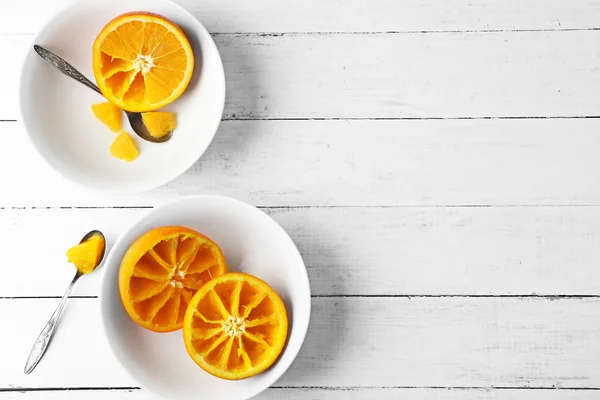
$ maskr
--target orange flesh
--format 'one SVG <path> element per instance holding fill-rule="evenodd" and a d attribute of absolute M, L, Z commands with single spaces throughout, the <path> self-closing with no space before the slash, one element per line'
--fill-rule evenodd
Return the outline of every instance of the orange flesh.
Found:
<path fill-rule="evenodd" d="M 152 137 L 158 138 L 162 137 L 174 131 L 177 125 L 176 116 L 173 112 L 147 112 L 142 114 L 142 119 L 149 132 Z"/>
<path fill-rule="evenodd" d="M 96 118 L 106 125 L 114 132 L 119 132 L 122 127 L 122 113 L 120 109 L 109 102 L 103 102 L 105 103 L 92 104 L 91 109 Z"/>
<path fill-rule="evenodd" d="M 110 147 L 110 154 L 116 158 L 129 162 L 135 160 L 139 156 L 139 152 L 131 136 L 125 132 L 121 132 L 114 140 Z"/>
<path fill-rule="evenodd" d="M 88 274 L 92 272 L 98 264 L 104 245 L 104 241 L 101 235 L 96 235 L 88 240 L 69 249 L 66 254 L 69 262 L 73 263 L 79 272 L 83 274 Z"/>
<path fill-rule="evenodd" d="M 156 14 L 135 12 L 120 15 L 108 23 L 96 38 L 93 49 L 93 64 L 94 74 L 99 87 L 105 97 L 120 108 L 130 111 L 140 112 L 151 111 L 167 105 L 177 99 L 187 87 L 193 73 L 194 61 L 191 46 L 184 33 L 176 24 Z"/>
<path fill-rule="evenodd" d="M 183 227 L 161 227 L 153 230 L 140 237 L 129 249 L 122 261 L 119 274 L 119 285 L 122 301 L 130 316 L 138 325 L 157 332 L 167 332 L 181 328 L 187 306 L 195 292 L 205 283 L 225 272 L 225 261 L 218 246 L 208 238 L 190 229 Z"/>
<path fill-rule="evenodd" d="M 210 281 L 196 293 L 187 310 L 184 322 L 184 339 L 188 353 L 201 368 L 218 377 L 232 380 L 243 379 L 258 374 L 272 365 L 282 351 L 287 335 L 287 315 L 284 304 L 275 291 L 258 278 L 242 273 L 227 273 Z"/>

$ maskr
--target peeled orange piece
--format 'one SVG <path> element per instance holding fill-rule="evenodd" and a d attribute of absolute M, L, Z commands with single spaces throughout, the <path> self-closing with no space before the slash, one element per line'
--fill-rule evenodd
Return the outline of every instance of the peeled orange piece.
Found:
<path fill-rule="evenodd" d="M 122 111 L 116 106 L 109 102 L 103 102 L 105 103 L 92 104 L 91 109 L 96 118 L 98 119 L 107 126 L 114 132 L 119 132 L 122 127 Z"/>
<path fill-rule="evenodd" d="M 102 94 L 111 102 L 122 109 L 134 112 L 152 111 L 171 103 L 179 97 L 186 88 L 192 76 L 194 65 L 194 60 L 191 46 L 183 31 L 174 23 L 163 17 L 155 14 L 142 12 L 131 12 L 116 17 L 103 28 L 94 42 L 92 64 L 95 77 Z"/>
<path fill-rule="evenodd" d="M 225 271 L 226 266 L 224 258 L 217 244 L 205 236 L 189 228 L 178 226 L 168 226 L 154 229 L 148 232 L 135 241 L 128 250 L 121 262 L 119 274 L 119 286 L 121 298 L 125 308 L 130 316 L 138 325 L 156 332 L 167 332 L 181 329 L 187 306 L 198 289 L 211 279 L 222 275 Z"/>
<path fill-rule="evenodd" d="M 171 112 L 162 112 L 159 111 L 155 112 L 150 112 L 142 113 L 142 119 L 144 124 L 147 128 L 150 135 L 156 138 L 162 137 L 175 130 L 177 124 L 176 115 Z"/>
<path fill-rule="evenodd" d="M 130 162 L 134 160 L 139 156 L 139 152 L 132 137 L 126 132 L 121 132 L 114 140 L 110 147 L 110 154 L 117 158 L 125 161 Z"/>
<path fill-rule="evenodd" d="M 184 341 L 188 353 L 200 367 L 209 373 L 220 378 L 232 380 L 244 379 L 259 374 L 273 364 L 283 349 L 287 337 L 288 321 L 284 303 L 274 290 L 263 281 L 253 276 L 243 273 L 226 273 L 206 283 L 193 297 L 186 312 L 183 325 Z"/>
<path fill-rule="evenodd" d="M 69 249 L 66 254 L 69 262 L 73 263 L 79 272 L 83 274 L 91 273 L 95 268 L 98 263 L 99 259 L 103 254 L 104 242 L 104 238 L 100 235 L 95 235 L 89 239 Z"/>

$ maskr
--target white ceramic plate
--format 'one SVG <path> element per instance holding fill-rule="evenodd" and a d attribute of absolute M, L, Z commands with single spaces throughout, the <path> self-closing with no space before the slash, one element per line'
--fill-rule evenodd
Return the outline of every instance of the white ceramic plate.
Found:
<path fill-rule="evenodd" d="M 213 196 L 194 196 L 181 199 L 151 211 L 127 230 L 114 245 L 103 267 L 104 271 L 101 292 L 101 311 L 107 340 L 116 357 L 142 387 L 170 400 L 197 399 L 241 400 L 251 398 L 273 384 L 288 368 L 300 349 L 308 327 L 311 303 L 309 282 L 305 266 L 294 243 L 282 228 L 265 213 L 245 203 L 225 197 Z M 278 361 L 268 370 L 254 377 L 239 381 L 227 381 L 212 376 L 200 369 L 186 353 L 181 331 L 166 333 L 155 333 L 140 327 L 133 322 L 122 305 L 118 287 L 118 272 L 121 260 L 129 246 L 139 237 L 150 229 L 167 225 L 183 225 L 205 234 L 217 243 L 224 254 L 229 271 L 243 271 L 263 279 L 281 296 L 287 308 L 289 323 L 287 343 Z"/>
<path fill-rule="evenodd" d="M 115 135 L 91 114 L 90 105 L 106 100 L 102 96 L 56 70 L 41 59 L 31 47 L 24 63 L 21 77 L 20 96 L 21 117 L 33 145 L 50 166 L 64 177 L 82 186 L 103 192 L 124 193 L 140 192 L 165 184 L 183 173 L 195 163 L 208 147 L 220 123 L 225 102 L 225 81 L 223 67 L 218 51 L 210 35 L 196 18 L 180 6 L 169 0 L 87 0 L 75 2 L 54 16 L 35 38 L 34 42 L 54 52 L 69 62 L 89 79 L 94 81 L 91 62 L 93 40 L 109 20 L 120 14 L 131 11 L 151 11 L 167 17 L 179 25 L 185 32 L 192 45 L 196 60 L 193 77 L 187 89 L 181 97 L 164 109 L 177 112 L 178 126 L 171 140 L 162 144 L 149 143 L 136 136 L 130 128 L 125 116 L 123 126 L 136 140 L 140 150 L 140 157 L 130 164 L 114 158 L 108 152 Z"/>

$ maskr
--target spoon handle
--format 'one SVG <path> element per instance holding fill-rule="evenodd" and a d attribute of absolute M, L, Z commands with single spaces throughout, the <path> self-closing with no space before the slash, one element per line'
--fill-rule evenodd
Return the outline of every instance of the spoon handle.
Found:
<path fill-rule="evenodd" d="M 33 47 L 36 52 L 48 63 L 59 70 L 64 74 L 76 80 L 99 93 L 102 94 L 100 90 L 94 83 L 89 80 L 75 68 L 60 57 L 52 52 L 38 45 L 34 45 Z"/>
<path fill-rule="evenodd" d="M 24 374 L 29 374 L 36 366 L 41 359 L 45 352 L 58 324 L 61 315 L 69 295 L 75 283 L 83 275 L 79 272 L 77 272 L 62 298 L 58 306 L 45 326 L 36 340 L 28 357 L 24 370 Z"/>

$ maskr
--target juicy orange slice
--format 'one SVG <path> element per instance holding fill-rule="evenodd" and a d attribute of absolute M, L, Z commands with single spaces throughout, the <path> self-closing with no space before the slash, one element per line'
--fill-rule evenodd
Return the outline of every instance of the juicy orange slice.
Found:
<path fill-rule="evenodd" d="M 158 15 L 144 12 L 133 12 L 120 15 L 107 24 L 98 35 L 93 46 L 93 69 L 96 80 L 103 95 L 115 105 L 127 111 L 142 112 L 154 110 L 169 104 L 178 98 L 186 88 L 192 76 L 194 65 L 194 60 L 191 46 L 183 31 L 175 24 L 167 19 Z"/>
<path fill-rule="evenodd" d="M 162 112 L 150 112 L 142 113 L 142 119 L 144 124 L 147 128 L 150 135 L 156 138 L 161 138 L 169 133 L 174 131 L 177 125 L 176 115 L 171 112 Z"/>
<path fill-rule="evenodd" d="M 119 274 L 119 288 L 122 301 L 129 315 L 138 325 L 156 332 L 168 332 L 181 328 L 187 306 L 198 289 L 209 280 L 224 273 L 226 267 L 224 258 L 217 244 L 194 230 L 179 226 L 155 228 L 142 236 L 131 245 L 121 262 Z"/>
<path fill-rule="evenodd" d="M 94 235 L 89 239 L 69 249 L 66 254 L 69 262 L 73 263 L 79 272 L 83 274 L 91 273 L 95 268 L 98 263 L 99 259 L 103 254 L 102 250 L 104 247 L 104 238 L 100 235 Z"/>
<path fill-rule="evenodd" d="M 242 273 L 227 273 L 208 282 L 193 297 L 186 312 L 183 326 L 184 340 L 187 351 L 197 365 L 212 375 L 225 379 L 234 380 L 247 378 L 261 373 L 274 363 L 281 352 L 286 341 L 288 320 L 284 304 L 276 292 L 263 281 L 253 276 Z"/>
<path fill-rule="evenodd" d="M 116 106 L 109 102 L 103 102 L 105 103 L 92 104 L 91 109 L 96 118 L 98 119 L 107 126 L 114 132 L 119 132 L 122 127 L 122 111 Z"/>
<path fill-rule="evenodd" d="M 125 161 L 130 162 L 134 160 L 139 156 L 139 152 L 131 136 L 125 132 L 121 132 L 114 140 L 110 147 L 110 153 L 116 158 L 121 159 Z"/>

